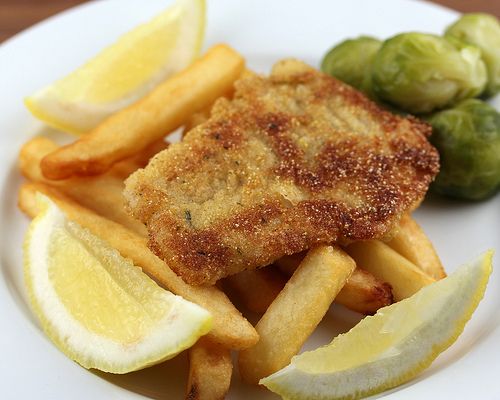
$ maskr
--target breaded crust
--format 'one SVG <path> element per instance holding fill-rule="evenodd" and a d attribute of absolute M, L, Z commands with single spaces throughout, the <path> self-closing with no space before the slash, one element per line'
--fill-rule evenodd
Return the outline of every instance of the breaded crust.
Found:
<path fill-rule="evenodd" d="M 383 110 L 354 89 L 296 60 L 284 60 L 275 65 L 269 78 L 254 75 L 246 76 L 237 82 L 233 100 L 219 99 L 209 120 L 190 131 L 182 142 L 174 144 L 153 158 L 147 167 L 134 173 L 127 181 L 125 193 L 131 212 L 148 226 L 150 248 L 186 281 L 192 284 L 212 284 L 219 279 L 242 270 L 267 265 L 280 257 L 302 251 L 318 244 L 378 238 L 385 236 L 403 214 L 418 206 L 439 168 L 438 152 L 426 141 L 432 130 L 428 125 L 414 118 L 397 116 Z"/>

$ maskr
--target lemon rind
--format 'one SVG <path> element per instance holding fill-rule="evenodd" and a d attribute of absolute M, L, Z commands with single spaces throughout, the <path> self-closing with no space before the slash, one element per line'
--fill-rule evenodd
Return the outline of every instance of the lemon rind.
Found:
<path fill-rule="evenodd" d="M 36 265 L 40 265 L 40 249 L 46 247 L 51 236 L 49 229 L 62 229 L 65 219 L 64 214 L 45 196 L 39 195 L 40 211 L 29 228 L 24 243 L 24 274 L 29 298 L 33 311 L 40 321 L 43 330 L 59 349 L 70 358 L 86 368 L 95 368 L 103 371 L 121 374 L 144 368 L 171 358 L 193 345 L 200 337 L 209 332 L 212 326 L 212 317 L 205 309 L 167 291 L 163 294 L 170 307 L 168 314 L 155 324 L 155 328 L 137 342 L 132 344 L 123 344 L 88 331 L 66 311 L 61 303 L 40 301 L 50 295 L 50 286 L 47 285 L 48 276 L 45 284 L 40 285 L 40 277 L 46 271 L 36 271 Z M 57 296 L 54 291 L 53 296 Z"/>
<path fill-rule="evenodd" d="M 478 278 L 470 283 L 475 286 L 470 292 L 471 294 L 467 301 L 461 303 L 454 315 L 459 315 L 446 332 L 441 331 L 438 339 L 433 342 L 428 342 L 426 355 L 422 357 L 422 343 L 414 343 L 413 354 L 408 354 L 408 347 L 405 347 L 405 357 L 410 360 L 402 371 L 401 369 L 401 357 L 398 348 L 390 350 L 394 357 L 381 355 L 378 359 L 355 368 L 334 373 L 312 373 L 298 367 L 293 360 L 290 365 L 272 375 L 261 380 L 260 383 L 289 400 L 300 399 L 336 400 L 345 399 L 354 399 L 378 393 L 401 384 L 413 378 L 429 366 L 439 354 L 453 344 L 463 331 L 465 326 L 483 297 L 491 271 L 491 263 L 493 251 L 489 250 L 478 261 L 464 266 L 457 273 L 465 274 L 467 269 L 475 268 L 474 272 Z M 431 327 L 432 321 L 426 325 L 430 332 L 434 332 Z M 402 341 L 398 347 L 404 347 L 409 341 Z M 439 318 L 440 312 L 435 312 L 435 318 Z M 391 377 L 391 371 L 399 371 Z M 415 332 L 412 337 L 418 336 L 419 332 Z M 386 373 L 386 377 L 380 376 Z"/>
<path fill-rule="evenodd" d="M 184 47 L 179 39 L 167 58 L 178 60 L 175 64 L 167 62 L 153 74 L 147 78 L 145 82 L 130 90 L 121 97 L 108 102 L 86 102 L 75 99 L 68 99 L 61 95 L 56 89 L 59 82 L 69 79 L 78 71 L 84 68 L 105 53 L 124 38 L 148 25 L 148 23 L 140 25 L 123 35 L 114 44 L 103 50 L 93 58 L 65 77 L 27 97 L 24 100 L 25 105 L 32 115 L 53 128 L 76 135 L 80 135 L 92 129 L 113 113 L 135 102 L 146 95 L 157 85 L 174 73 L 190 64 L 199 54 L 202 46 L 206 25 L 206 0 L 192 0 L 197 5 L 191 8 L 187 7 L 182 8 L 186 16 L 190 11 L 195 15 L 187 15 L 186 20 L 197 20 L 197 31 L 192 38 L 192 43 Z M 190 37 L 189 33 L 192 23 L 181 24 L 182 31 L 178 37 Z M 168 13 L 172 9 L 168 9 L 155 17 L 150 23 Z M 183 7 L 180 1 L 173 6 Z"/>

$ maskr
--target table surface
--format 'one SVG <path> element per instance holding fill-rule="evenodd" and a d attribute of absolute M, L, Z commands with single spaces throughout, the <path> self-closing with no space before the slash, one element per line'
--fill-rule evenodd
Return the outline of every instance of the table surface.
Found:
<path fill-rule="evenodd" d="M 0 43 L 29 26 L 61 11 L 79 4 L 86 2 L 86 0 L 0 0 Z M 434 0 L 433 2 L 441 4 L 453 9 L 463 12 L 488 12 L 500 18 L 500 0 Z"/>

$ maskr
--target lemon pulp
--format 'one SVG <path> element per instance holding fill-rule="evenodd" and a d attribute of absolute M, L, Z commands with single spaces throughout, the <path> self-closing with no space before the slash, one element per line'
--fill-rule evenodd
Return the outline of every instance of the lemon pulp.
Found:
<path fill-rule="evenodd" d="M 31 303 L 45 332 L 63 352 L 86 368 L 93 368 L 116 373 L 125 373 L 151 365 L 173 357 L 196 342 L 199 337 L 207 333 L 211 327 L 211 316 L 207 311 L 161 288 L 129 260 L 124 258 L 105 242 L 73 222 L 67 220 L 62 212 L 46 197 L 38 195 L 41 211 L 31 224 L 25 240 L 25 279 Z"/>
<path fill-rule="evenodd" d="M 376 315 L 364 319 L 347 333 L 337 337 L 328 345 L 292 358 L 291 364 L 283 369 L 261 380 L 266 387 L 288 399 L 352 399 L 373 394 L 398 385 L 412 378 L 428 366 L 435 358 L 458 338 L 483 296 L 492 268 L 492 251 L 489 251 L 473 262 L 460 267 L 456 272 L 448 277 L 423 288 L 411 297 L 379 310 Z"/>
<path fill-rule="evenodd" d="M 90 130 L 108 116 L 140 99 L 162 81 L 189 65 L 199 53 L 203 40 L 205 25 L 205 0 L 178 0 L 174 5 L 148 22 L 137 27 L 124 35 L 85 64 L 68 75 L 25 99 L 25 104 L 35 117 L 58 129 L 73 133 L 82 133 Z"/>

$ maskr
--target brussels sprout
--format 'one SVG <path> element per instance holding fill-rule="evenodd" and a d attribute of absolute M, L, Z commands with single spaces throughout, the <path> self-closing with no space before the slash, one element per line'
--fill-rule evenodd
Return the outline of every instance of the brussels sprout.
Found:
<path fill-rule="evenodd" d="M 438 149 L 441 159 L 441 170 L 432 186 L 434 190 L 442 194 L 465 199 L 478 200 L 485 198 L 493 194 L 500 186 L 500 114 L 492 107 L 483 101 L 475 99 L 468 99 L 461 102 L 454 108 L 439 112 L 427 118 L 433 128 L 433 133 L 430 140 Z"/>
<path fill-rule="evenodd" d="M 331 49 L 324 57 L 321 66 L 322 71 L 368 94 L 371 92 L 371 75 L 370 73 L 371 63 L 376 53 L 381 46 L 382 42 L 372 37 L 362 36 L 358 38 L 345 40 Z"/>
<path fill-rule="evenodd" d="M 482 53 L 482 58 L 486 65 L 488 76 L 488 81 L 485 92 L 485 96 L 490 96 L 495 94 L 500 91 L 500 24 L 496 17 L 486 14 L 476 13 L 478 14 L 467 14 L 463 16 L 456 22 L 447 28 L 445 35 L 454 37 L 478 47 Z"/>
<path fill-rule="evenodd" d="M 372 69 L 372 84 L 376 96 L 411 113 L 425 113 L 452 105 L 462 99 L 476 96 L 482 92 L 487 80 L 486 68 L 481 58 L 481 52 L 477 47 L 466 44 L 456 39 L 448 40 L 442 37 L 433 35 L 413 32 L 400 34 L 385 41 L 373 60 Z"/>

